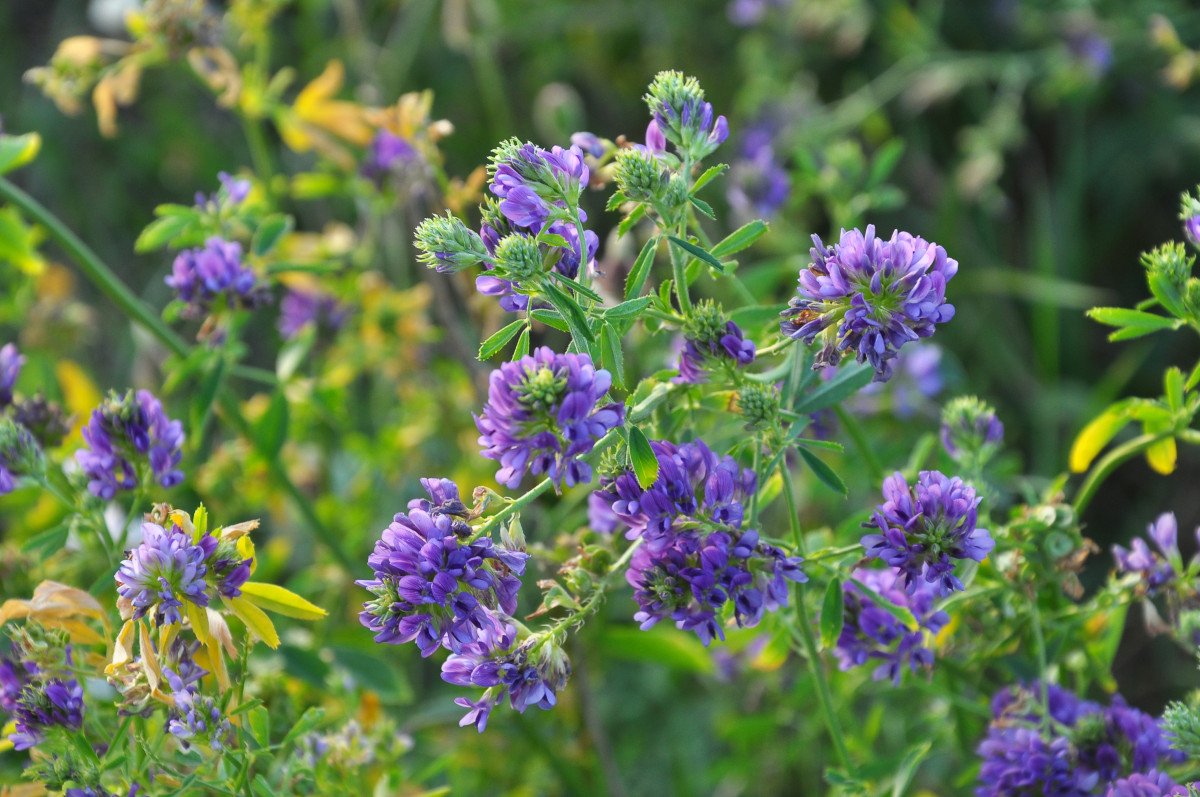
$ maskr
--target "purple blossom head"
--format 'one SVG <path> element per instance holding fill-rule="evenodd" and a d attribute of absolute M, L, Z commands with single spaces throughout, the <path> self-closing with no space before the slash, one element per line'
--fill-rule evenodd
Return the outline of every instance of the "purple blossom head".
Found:
<path fill-rule="evenodd" d="M 304 329 L 310 326 L 324 328 L 336 331 L 342 327 L 349 313 L 349 309 L 334 297 L 322 292 L 290 289 L 281 301 L 278 328 L 282 336 L 289 341 L 294 338 Z"/>
<path fill-rule="evenodd" d="M 1146 774 L 1138 773 L 1131 774 L 1128 778 L 1122 778 L 1112 783 L 1104 793 L 1104 797 L 1168 797 L 1174 795 L 1185 797 L 1189 794 L 1186 786 L 1178 784 L 1166 774 L 1152 770 Z"/>
<path fill-rule="evenodd" d="M 530 143 L 511 138 L 495 148 L 489 166 L 491 193 L 500 199 L 499 210 L 516 227 L 538 232 L 551 216 L 562 216 L 571 208 L 577 208 L 580 194 L 590 179 L 590 171 L 586 163 L 583 150 L 576 146 L 565 149 L 557 145 L 547 150 Z"/>
<path fill-rule="evenodd" d="M 717 364 L 726 365 L 736 368 L 746 366 L 755 360 L 756 347 L 753 341 L 746 339 L 742 331 L 734 321 L 726 320 L 721 309 L 711 302 L 703 302 L 694 306 L 692 313 L 685 324 L 685 339 L 678 364 L 679 374 L 678 381 L 686 383 L 701 383 L 707 381 L 707 369 Z"/>
<path fill-rule="evenodd" d="M 13 714 L 17 710 L 19 698 L 25 686 L 38 671 L 37 665 L 23 660 L 18 656 L 0 656 L 0 712 L 7 714 Z"/>
<path fill-rule="evenodd" d="M 836 651 L 841 669 L 845 670 L 871 663 L 877 664 L 872 674 L 875 680 L 889 679 L 899 685 L 905 667 L 914 672 L 932 667 L 934 656 L 927 644 L 930 637 L 937 634 L 950 620 L 947 614 L 934 608 L 937 590 L 933 584 L 921 581 L 911 593 L 901 587 L 899 572 L 893 569 L 871 569 L 857 568 L 853 574 L 855 579 L 874 593 L 875 597 L 911 611 L 918 623 L 918 628 L 909 628 L 869 597 L 858 583 L 847 583 L 843 595 L 843 624 Z"/>
<path fill-rule="evenodd" d="M 476 419 L 483 456 L 501 463 L 496 475 L 497 481 L 510 488 L 517 487 L 526 473 L 545 475 L 560 485 L 570 486 L 591 481 L 591 467 L 580 458 L 591 451 L 596 441 L 623 422 L 624 406 L 616 403 L 599 404 L 612 382 L 608 370 L 596 369 L 587 354 L 556 353 L 544 346 L 531 354 L 503 365 L 491 373 L 487 405 Z"/>
<path fill-rule="evenodd" d="M 408 140 L 382 127 L 376 133 L 368 146 L 366 156 L 361 167 L 362 174 L 369 179 L 379 182 L 396 169 L 415 160 L 418 156 L 417 151 Z"/>
<path fill-rule="evenodd" d="M 955 308 L 945 300 L 946 285 L 957 271 L 958 262 L 948 257 L 943 247 L 897 230 L 887 242 L 875 236 L 874 226 L 868 226 L 865 234 L 858 230 L 842 231 L 838 244 L 827 246 L 815 235 L 811 265 L 800 273 L 798 291 L 782 315 L 781 329 L 784 335 L 810 343 L 821 343 L 814 367 L 834 365 L 851 352 L 859 362 L 868 362 L 876 369 L 876 380 L 885 381 L 891 376 L 895 357 L 905 343 L 933 335 L 936 325 L 951 320 Z"/>
<path fill-rule="evenodd" d="M 706 102 L 704 92 L 695 78 L 686 76 L 677 71 L 664 71 L 655 76 L 644 98 L 653 120 L 665 138 L 677 148 L 681 155 L 694 163 L 703 159 L 725 141 L 729 132 L 725 116 L 715 116 L 711 103 Z"/>
<path fill-rule="evenodd" d="M 1153 549 L 1141 538 L 1134 537 L 1128 549 L 1120 545 L 1114 545 L 1112 551 L 1119 574 L 1136 573 L 1141 579 L 1143 588 L 1148 595 L 1152 595 L 1178 577 L 1174 563 L 1182 561 L 1178 543 L 1178 525 L 1174 513 L 1163 513 L 1147 529 L 1148 538 L 1155 544 Z M 1200 543 L 1200 528 L 1195 535 Z"/>
<path fill-rule="evenodd" d="M 209 605 L 209 597 L 205 577 L 208 571 L 207 560 L 216 548 L 216 541 L 208 535 L 195 543 L 191 534 L 174 524 L 166 528 L 146 521 L 142 526 L 142 542 L 129 552 L 116 574 L 118 596 L 132 607 L 133 618 L 141 618 L 151 612 L 156 625 L 181 623 L 184 599 L 203 608 Z"/>
<path fill-rule="evenodd" d="M 740 219 L 770 218 L 776 215 L 785 204 L 790 194 L 790 178 L 787 171 L 776 157 L 773 144 L 773 126 L 761 124 L 756 127 L 747 130 L 743 136 L 739 156 L 731 167 L 727 197 L 731 208 Z"/>
<path fill-rule="evenodd" d="M 166 670 L 165 674 L 172 691 L 171 695 L 173 706 L 169 714 L 167 729 L 169 733 L 180 741 L 185 750 L 195 746 L 204 746 L 216 752 L 227 750 L 236 743 L 236 734 L 230 721 L 222 712 L 220 703 L 210 696 L 202 694 L 194 685 L 188 685 L 175 673 Z"/>
<path fill-rule="evenodd" d="M 233 307 L 252 308 L 265 302 L 266 294 L 253 272 L 243 264 L 241 245 L 215 236 L 208 239 L 204 246 L 180 252 L 173 263 L 172 274 L 165 279 L 166 284 L 177 292 L 178 298 L 187 305 L 187 314 L 198 317 L 209 311 L 221 299 Z"/>
<path fill-rule="evenodd" d="M 131 391 L 121 397 L 114 394 L 93 412 L 82 432 L 87 447 L 76 453 L 76 460 L 89 480 L 89 491 L 102 499 L 111 500 L 119 490 L 132 490 L 138 485 L 139 471 L 148 467 L 155 482 L 166 489 L 182 481 L 183 473 L 178 467 L 182 457 L 183 432 L 181 423 L 166 416 L 159 400 L 148 391 L 140 390 L 135 394 Z"/>
<path fill-rule="evenodd" d="M 198 209 L 214 213 L 220 213 L 225 208 L 239 205 L 246 200 L 253 184 L 247 179 L 235 177 L 224 171 L 218 173 L 220 187 L 217 192 L 207 196 L 201 192 L 197 192 L 195 196 L 195 204 Z"/>
<path fill-rule="evenodd" d="M 83 689 L 75 679 L 50 678 L 29 683 L 21 692 L 15 712 L 15 731 L 8 737 L 18 751 L 36 747 L 44 738 L 45 731 L 58 727 L 76 731 L 82 727 L 84 710 Z"/>
<path fill-rule="evenodd" d="M 585 131 L 580 131 L 571 135 L 570 140 L 571 145 L 578 148 L 586 154 L 594 158 L 600 158 L 605 154 L 607 146 L 601 138 L 593 133 Z"/>
<path fill-rule="evenodd" d="M 954 573 L 955 560 L 966 559 L 982 561 L 995 545 L 987 530 L 977 527 L 977 508 L 980 501 L 973 488 L 957 477 L 948 477 L 937 471 L 921 471 L 915 484 L 910 486 L 899 471 L 886 479 L 883 485 L 884 500 L 865 527 L 877 529 L 877 533 L 863 535 L 861 542 L 868 556 L 882 560 L 902 573 L 908 590 L 913 592 L 921 580 L 938 585 L 941 595 L 964 588 Z"/>
<path fill-rule="evenodd" d="M 1078 28 L 1066 32 L 1065 41 L 1069 52 L 1074 60 L 1093 78 L 1100 78 L 1109 71 L 1113 62 L 1113 48 L 1110 40 L 1095 30 L 1084 28 Z"/>
<path fill-rule="evenodd" d="M 13 400 L 13 389 L 26 358 L 21 354 L 14 343 L 6 343 L 0 350 L 0 410 L 12 404 Z"/>
<path fill-rule="evenodd" d="M 1182 223 L 1185 236 L 1194 247 L 1200 248 L 1200 187 L 1195 191 L 1181 194 L 1181 207 L 1179 217 Z"/>
<path fill-rule="evenodd" d="M 440 479 L 422 480 L 430 498 L 411 501 L 407 513 L 398 513 L 376 543 L 368 562 L 375 577 L 356 582 L 374 594 L 360 614 L 360 623 L 375 632 L 375 641 L 389 645 L 415 641 L 423 656 L 430 656 L 440 645 L 457 652 L 499 624 L 498 614 L 511 615 L 516 609 L 516 600 L 527 554 L 495 546 L 489 538 L 470 541 L 471 529 L 462 518 L 467 514 L 454 483 Z"/>
<path fill-rule="evenodd" d="M 982 461 L 990 458 L 1003 442 L 1004 428 L 993 407 L 974 396 L 960 396 L 949 402 L 943 410 L 940 437 L 944 449 L 951 458 L 960 463 Z"/>

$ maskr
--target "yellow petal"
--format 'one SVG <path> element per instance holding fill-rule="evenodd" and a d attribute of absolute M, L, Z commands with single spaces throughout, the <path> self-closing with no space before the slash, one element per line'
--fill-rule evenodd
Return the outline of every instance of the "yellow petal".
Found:
<path fill-rule="evenodd" d="M 296 594 L 282 587 L 273 584 L 257 582 L 246 582 L 241 587 L 243 595 L 247 600 L 261 608 L 286 616 L 304 620 L 317 620 L 327 615 L 326 611 Z"/>
<path fill-rule="evenodd" d="M 1123 407 L 1117 408 L 1110 407 L 1090 422 L 1079 434 L 1073 444 L 1069 458 L 1070 469 L 1077 473 L 1085 471 L 1099 453 L 1128 422 L 1129 418 Z"/>
<path fill-rule="evenodd" d="M 102 398 L 99 391 L 86 372 L 74 361 L 63 359 L 55 364 L 55 373 L 62 391 L 67 408 L 74 417 L 76 424 L 74 432 L 78 433 L 83 424 L 87 422 L 91 412 L 100 402 Z"/>
<path fill-rule="evenodd" d="M 224 602 L 245 625 L 250 632 L 256 637 L 272 648 L 277 648 L 280 643 L 277 631 L 269 617 L 258 607 L 244 598 L 237 597 L 235 598 L 223 598 Z"/>
<path fill-rule="evenodd" d="M 344 79 L 344 67 L 340 60 L 334 59 L 329 62 L 322 73 L 299 92 L 294 103 L 295 110 L 302 114 L 335 94 L 342 86 Z"/>
<path fill-rule="evenodd" d="M 1174 438 L 1166 438 L 1151 446 L 1146 453 L 1146 459 L 1152 469 L 1163 475 L 1169 475 L 1175 470 L 1177 458 L 1177 446 Z"/>

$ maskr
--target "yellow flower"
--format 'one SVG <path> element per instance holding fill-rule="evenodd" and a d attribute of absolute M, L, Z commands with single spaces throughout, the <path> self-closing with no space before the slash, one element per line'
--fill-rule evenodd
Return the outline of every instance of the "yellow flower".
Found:
<path fill-rule="evenodd" d="M 374 134 L 374 128 L 368 119 L 368 109 L 354 102 L 334 99 L 344 84 L 344 67 L 339 60 L 329 62 L 321 74 L 301 90 L 290 108 L 280 112 L 275 119 L 284 143 L 295 152 L 316 151 L 347 169 L 353 168 L 355 160 L 345 143 L 361 147 L 367 146 Z"/>

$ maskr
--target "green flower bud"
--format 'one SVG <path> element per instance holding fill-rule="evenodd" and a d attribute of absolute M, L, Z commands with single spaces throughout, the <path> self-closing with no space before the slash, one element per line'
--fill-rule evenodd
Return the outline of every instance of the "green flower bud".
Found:
<path fill-rule="evenodd" d="M 416 229 L 414 240 L 418 253 L 418 260 L 428 267 L 440 272 L 456 272 L 479 264 L 488 258 L 488 253 L 479 234 L 468 228 L 464 222 L 448 212 L 445 216 L 433 216 L 423 221 Z"/>
<path fill-rule="evenodd" d="M 528 282 L 543 272 L 543 261 L 541 252 L 534 238 L 530 236 L 518 234 L 510 234 L 501 239 L 496 247 L 494 262 L 499 273 L 506 279 L 516 282 Z"/>
<path fill-rule="evenodd" d="M 620 190 L 630 199 L 641 201 L 655 201 L 660 199 L 667 188 L 670 175 L 655 155 L 638 148 L 626 148 L 617 152 L 614 173 L 614 178 Z"/>

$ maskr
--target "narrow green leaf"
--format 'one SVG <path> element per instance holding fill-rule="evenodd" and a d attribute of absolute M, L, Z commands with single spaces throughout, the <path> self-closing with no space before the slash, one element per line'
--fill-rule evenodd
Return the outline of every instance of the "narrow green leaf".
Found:
<path fill-rule="evenodd" d="M 313 729 L 323 721 L 325 714 L 324 709 L 318 706 L 310 706 L 300 717 L 286 735 L 283 740 L 284 745 L 290 743 L 298 739 Z"/>
<path fill-rule="evenodd" d="M 658 236 L 653 236 L 644 245 L 636 259 L 626 280 L 625 291 L 625 299 L 632 299 L 640 295 L 651 269 L 659 241 Z"/>
<path fill-rule="evenodd" d="M 1182 371 L 1176 367 L 1170 367 L 1164 374 L 1164 396 L 1171 411 L 1177 413 L 1182 409 L 1185 401 L 1184 390 L 1184 379 Z"/>
<path fill-rule="evenodd" d="M 578 281 L 561 275 L 553 271 L 554 278 L 558 280 L 562 285 L 567 286 L 577 293 L 582 295 L 597 303 L 603 303 L 603 298 L 595 291 Z"/>
<path fill-rule="evenodd" d="M 144 253 L 156 250 L 170 243 L 186 231 L 198 219 L 185 215 L 169 215 L 157 219 L 146 227 L 139 235 L 134 246 L 135 252 Z"/>
<path fill-rule="evenodd" d="M 518 360 L 529 354 L 530 346 L 530 329 L 527 325 L 518 339 L 513 351 L 512 360 L 514 361 Z"/>
<path fill-rule="evenodd" d="M 0 135 L 0 176 L 18 168 L 33 160 L 38 154 L 41 144 L 41 137 L 35 132 L 18 135 Z"/>
<path fill-rule="evenodd" d="M 531 310 L 530 314 L 533 319 L 562 332 L 570 332 L 567 324 L 559 314 L 552 310 L 541 308 Z"/>
<path fill-rule="evenodd" d="M 252 252 L 257 256 L 261 257 L 272 251 L 284 236 L 292 229 L 294 222 L 291 217 L 283 214 L 272 214 L 264 219 L 259 225 L 254 234 L 251 245 Z"/>
<path fill-rule="evenodd" d="M 604 317 L 608 319 L 621 319 L 633 317 L 641 313 L 644 309 L 650 305 L 653 297 L 645 296 L 626 301 L 614 307 L 609 308 L 604 311 Z"/>
<path fill-rule="evenodd" d="M 837 404 L 852 395 L 870 382 L 874 374 L 873 368 L 866 364 L 855 364 L 840 367 L 830 380 L 819 383 L 815 390 L 803 397 L 792 409 L 799 414 L 811 414 L 821 409 Z"/>
<path fill-rule="evenodd" d="M 693 194 L 699 191 L 715 178 L 725 172 L 729 168 L 727 164 L 718 164 L 709 168 L 699 176 L 695 182 L 692 189 Z"/>
<path fill-rule="evenodd" d="M 647 211 L 645 204 L 638 204 L 617 226 L 618 238 L 623 237 L 644 217 Z"/>
<path fill-rule="evenodd" d="M 644 489 L 649 489 L 657 480 L 659 467 L 657 459 L 646 435 L 636 426 L 630 426 L 628 433 L 628 447 L 632 466 L 639 485 Z"/>
<path fill-rule="evenodd" d="M 835 646 L 843 628 L 844 614 L 843 590 L 840 579 L 834 577 L 829 583 L 823 597 L 820 619 L 820 636 L 822 647 L 827 649 Z"/>
<path fill-rule="evenodd" d="M 249 712 L 248 717 L 248 723 L 253 737 L 260 747 L 266 748 L 270 746 L 270 716 L 268 711 L 265 706 L 258 706 Z"/>
<path fill-rule="evenodd" d="M 872 188 L 881 185 L 891 173 L 906 148 L 902 139 L 891 139 L 880 147 L 874 154 L 868 176 L 867 185 Z"/>
<path fill-rule="evenodd" d="M 769 227 L 767 223 L 761 220 L 754 220 L 740 227 L 715 245 L 712 249 L 713 256 L 717 258 L 725 258 L 733 254 L 746 249 L 752 245 L 768 231 Z"/>
<path fill-rule="evenodd" d="M 487 361 L 496 354 L 527 325 L 525 319 L 518 319 L 505 326 L 487 338 L 480 346 L 477 358 L 481 361 Z"/>
<path fill-rule="evenodd" d="M 624 377 L 623 354 L 621 336 L 612 324 L 606 323 L 602 329 L 601 342 L 602 362 L 612 375 L 614 386 L 619 389 L 624 389 Z"/>
<path fill-rule="evenodd" d="M 673 235 L 667 235 L 669 241 L 681 249 L 719 272 L 724 273 L 725 269 L 721 262 L 709 252 L 696 244 Z"/>
<path fill-rule="evenodd" d="M 804 448 L 798 448 L 799 453 L 821 482 L 833 490 L 845 496 L 848 492 L 844 483 L 834 470 L 812 453 Z"/>
<path fill-rule="evenodd" d="M 257 449 L 264 457 L 273 458 L 279 453 L 286 439 L 289 419 L 288 403 L 282 391 L 278 391 L 273 395 L 267 410 L 253 425 L 252 430 Z"/>
<path fill-rule="evenodd" d="M 716 214 L 710 204 L 692 195 L 689 200 L 694 207 L 710 219 L 715 220 L 716 218 Z"/>
<path fill-rule="evenodd" d="M 570 333 L 577 349 L 583 353 L 594 354 L 593 349 L 595 340 L 582 309 L 575 300 L 568 296 L 552 283 L 547 281 L 543 285 L 543 294 L 567 324 Z"/>
<path fill-rule="evenodd" d="M 555 247 L 566 248 L 570 246 L 566 238 L 560 235 L 546 232 L 542 232 L 537 235 L 536 239 L 539 243 Z"/>
<path fill-rule="evenodd" d="M 912 782 L 920 765 L 932 749 L 932 742 L 926 740 L 915 745 L 905 756 L 897 770 L 890 797 L 904 797 L 908 792 L 908 788 Z"/>
<path fill-rule="evenodd" d="M 1131 327 L 1142 328 L 1152 331 L 1175 327 L 1179 324 L 1179 320 L 1155 314 L 1129 308 L 1111 307 L 1097 307 L 1090 310 L 1086 313 L 1089 318 L 1106 325 L 1118 327 Z"/>

